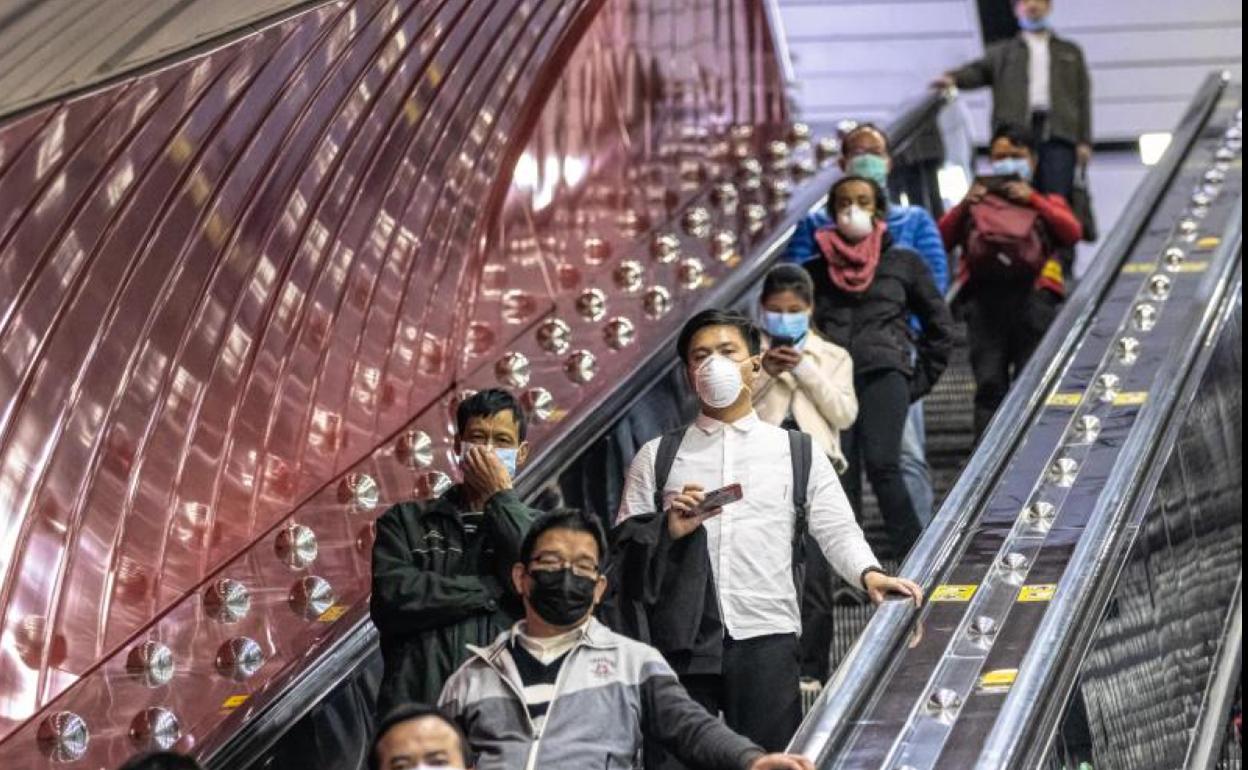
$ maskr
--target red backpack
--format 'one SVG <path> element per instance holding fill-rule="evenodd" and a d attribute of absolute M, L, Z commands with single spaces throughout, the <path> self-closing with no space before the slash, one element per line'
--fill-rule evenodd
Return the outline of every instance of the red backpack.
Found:
<path fill-rule="evenodd" d="M 975 279 L 1016 280 L 1036 277 L 1049 259 L 1049 250 L 1038 213 L 1034 208 L 1014 204 L 996 195 L 990 194 L 970 207 L 969 232 L 965 242 L 963 255 L 970 277 Z"/>

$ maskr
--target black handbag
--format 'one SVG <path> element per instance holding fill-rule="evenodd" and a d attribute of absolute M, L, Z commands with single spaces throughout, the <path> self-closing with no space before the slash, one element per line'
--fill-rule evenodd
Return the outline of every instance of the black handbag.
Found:
<path fill-rule="evenodd" d="M 1080 223 L 1082 228 L 1082 240 L 1086 242 L 1094 242 L 1098 240 L 1099 234 L 1088 183 L 1086 166 L 1078 166 L 1076 170 L 1073 183 L 1071 200 L 1070 202 L 1073 213 Z"/>

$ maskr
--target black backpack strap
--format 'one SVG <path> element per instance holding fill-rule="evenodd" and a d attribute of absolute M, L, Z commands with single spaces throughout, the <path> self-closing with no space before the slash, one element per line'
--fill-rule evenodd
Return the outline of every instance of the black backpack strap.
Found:
<path fill-rule="evenodd" d="M 656 453 L 654 469 L 654 489 L 653 493 L 654 511 L 658 513 L 663 513 L 663 493 L 671 469 L 687 429 L 686 426 L 663 434 Z"/>
<path fill-rule="evenodd" d="M 794 531 L 794 541 L 803 540 L 808 530 L 808 487 L 813 456 L 812 441 L 809 435 L 801 431 L 789 430 L 789 435 L 793 485 L 793 501 L 796 517 Z"/>

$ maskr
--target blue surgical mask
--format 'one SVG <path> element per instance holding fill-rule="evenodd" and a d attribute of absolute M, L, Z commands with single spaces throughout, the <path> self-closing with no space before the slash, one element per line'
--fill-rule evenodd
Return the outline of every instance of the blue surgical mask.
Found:
<path fill-rule="evenodd" d="M 1031 164 L 1026 158 L 1010 157 L 992 161 L 992 169 L 994 174 L 1000 176 L 1017 175 L 1021 180 L 1026 181 L 1030 179 L 1032 172 Z"/>
<path fill-rule="evenodd" d="M 794 340 L 795 347 L 800 349 L 803 345 L 809 329 L 810 316 L 806 313 L 781 313 L 764 311 L 764 325 L 769 335 L 773 337 L 787 337 Z"/>
<path fill-rule="evenodd" d="M 519 449 L 514 447 L 496 447 L 487 445 L 506 469 L 510 478 L 514 479 L 517 472 Z M 460 462 L 462 467 L 464 460 L 464 456 L 473 444 L 464 444 L 463 454 L 460 457 Z"/>
<path fill-rule="evenodd" d="M 1037 20 L 1033 20 L 1021 14 L 1017 17 L 1020 28 L 1025 31 L 1032 32 L 1041 32 L 1050 29 L 1050 22 L 1047 16 Z"/>
<path fill-rule="evenodd" d="M 884 156 L 871 153 L 862 153 L 849 159 L 846 168 L 848 174 L 863 177 L 874 181 L 884 190 L 888 190 L 888 161 Z"/>

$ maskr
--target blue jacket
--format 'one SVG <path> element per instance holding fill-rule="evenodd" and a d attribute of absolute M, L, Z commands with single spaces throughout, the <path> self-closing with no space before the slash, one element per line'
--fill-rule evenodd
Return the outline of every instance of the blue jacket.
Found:
<path fill-rule="evenodd" d="M 887 223 L 894 245 L 910 249 L 918 253 L 930 270 L 937 288 L 942 296 L 947 293 L 949 285 L 948 259 L 939 230 L 931 215 L 921 207 L 890 204 Z M 820 255 L 814 236 L 816 230 L 832 223 L 826 211 L 821 210 L 808 215 L 797 227 L 782 258 L 784 262 L 802 263 Z"/>

